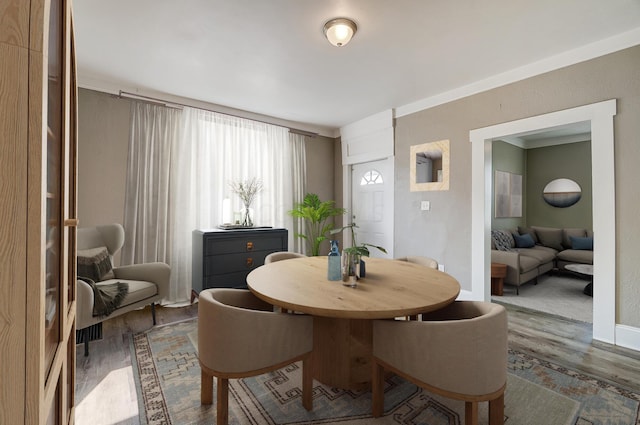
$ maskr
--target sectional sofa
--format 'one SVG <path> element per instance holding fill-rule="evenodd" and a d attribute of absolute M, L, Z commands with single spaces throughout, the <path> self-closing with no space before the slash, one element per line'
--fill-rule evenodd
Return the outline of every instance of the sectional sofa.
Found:
<path fill-rule="evenodd" d="M 540 275 L 553 270 L 563 270 L 567 264 L 593 264 L 593 234 L 590 230 L 579 228 L 556 228 L 532 226 L 527 228 L 521 227 L 514 229 L 497 229 L 491 231 L 491 258 L 493 263 L 507 264 L 507 274 L 504 279 L 504 283 L 516 286 L 516 292 L 519 293 L 519 286 L 536 278 Z"/>

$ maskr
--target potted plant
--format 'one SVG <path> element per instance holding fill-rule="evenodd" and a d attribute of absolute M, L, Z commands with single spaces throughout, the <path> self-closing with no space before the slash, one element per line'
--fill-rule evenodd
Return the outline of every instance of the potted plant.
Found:
<path fill-rule="evenodd" d="M 348 228 L 351 230 L 351 234 L 352 246 L 343 248 L 343 253 L 346 257 L 345 261 L 346 263 L 345 267 L 349 267 L 347 272 L 350 276 L 365 277 L 365 266 L 362 257 L 368 257 L 370 254 L 369 247 L 378 249 L 380 251 L 386 254 L 387 252 L 385 248 L 367 243 L 357 244 L 354 228 L 359 227 L 353 222 L 339 229 L 335 229 L 331 231 L 332 235 Z M 359 273 L 355 272 L 358 265 L 359 267 Z"/>
<path fill-rule="evenodd" d="M 244 206 L 242 226 L 247 227 L 253 227 L 253 219 L 250 213 L 250 207 L 258 193 L 263 189 L 263 185 L 262 181 L 255 177 L 248 180 L 236 181 L 229 183 L 232 191 L 239 196 Z"/>
<path fill-rule="evenodd" d="M 317 194 L 307 193 L 304 198 L 302 203 L 295 204 L 293 209 L 289 211 L 289 214 L 296 218 L 300 218 L 304 220 L 306 233 L 296 233 L 296 237 L 302 238 L 306 240 L 312 256 L 319 256 L 320 244 L 327 239 L 327 233 L 332 230 L 334 226 L 333 222 L 328 220 L 334 217 L 344 215 L 345 209 L 335 207 L 335 201 L 321 201 Z"/>

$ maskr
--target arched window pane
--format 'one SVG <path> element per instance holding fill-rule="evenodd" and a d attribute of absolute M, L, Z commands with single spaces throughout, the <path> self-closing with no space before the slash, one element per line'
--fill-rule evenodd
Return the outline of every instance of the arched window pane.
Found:
<path fill-rule="evenodd" d="M 367 185 L 378 184 L 382 184 L 383 182 L 383 178 L 381 174 L 376 170 L 369 170 L 364 173 L 362 179 L 361 177 L 360 185 L 362 186 Z"/>

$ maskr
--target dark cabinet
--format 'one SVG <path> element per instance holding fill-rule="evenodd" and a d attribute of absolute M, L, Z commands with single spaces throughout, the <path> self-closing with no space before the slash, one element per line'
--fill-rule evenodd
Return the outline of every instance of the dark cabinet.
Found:
<path fill-rule="evenodd" d="M 272 252 L 287 251 L 288 247 L 288 229 L 259 228 L 261 229 L 243 229 L 223 230 L 219 229 L 205 230 L 194 230 L 192 234 L 192 290 L 198 294 L 201 290 L 215 287 L 246 288 L 246 276 L 254 269 L 264 264 L 265 257 Z"/>

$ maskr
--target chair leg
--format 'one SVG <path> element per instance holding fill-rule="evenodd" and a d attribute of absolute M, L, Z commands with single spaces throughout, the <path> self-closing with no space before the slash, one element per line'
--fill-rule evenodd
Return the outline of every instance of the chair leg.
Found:
<path fill-rule="evenodd" d="M 313 382 L 312 369 L 311 354 L 310 354 L 304 358 L 302 362 L 303 373 L 302 382 L 302 403 L 304 408 L 308 411 L 313 410 Z"/>
<path fill-rule="evenodd" d="M 83 337 L 84 341 L 84 355 L 86 358 L 89 354 L 89 351 L 90 327 L 87 327 L 82 330 Z"/>
<path fill-rule="evenodd" d="M 228 379 L 218 377 L 217 380 L 217 425 L 228 425 Z"/>
<path fill-rule="evenodd" d="M 498 398 L 489 401 L 489 425 L 500 425 L 504 424 L 504 392 Z"/>
<path fill-rule="evenodd" d="M 372 417 L 379 417 L 383 415 L 384 409 L 384 368 L 378 363 L 372 358 Z"/>
<path fill-rule="evenodd" d="M 153 324 L 155 327 L 156 323 L 156 316 L 155 303 L 151 303 L 151 308 Z"/>
<path fill-rule="evenodd" d="M 213 376 L 209 375 L 203 369 L 201 372 L 201 404 L 213 404 Z"/>
<path fill-rule="evenodd" d="M 478 425 L 478 402 L 465 402 L 465 425 Z"/>

